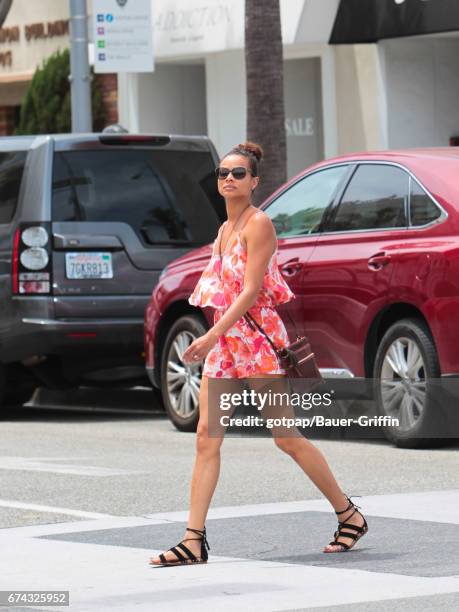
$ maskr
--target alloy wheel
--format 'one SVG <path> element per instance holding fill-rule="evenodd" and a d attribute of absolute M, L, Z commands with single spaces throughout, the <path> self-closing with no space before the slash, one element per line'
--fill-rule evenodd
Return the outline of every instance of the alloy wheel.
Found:
<path fill-rule="evenodd" d="M 183 364 L 182 357 L 184 352 L 196 338 L 189 330 L 182 330 L 176 336 L 171 344 L 167 357 L 167 361 L 166 382 L 171 408 L 178 416 L 185 419 L 192 416 L 197 411 L 199 402 L 199 393 L 202 370 L 202 363 L 192 364 Z"/>
<path fill-rule="evenodd" d="M 386 415 L 398 419 L 400 425 L 397 429 L 401 432 L 408 432 L 416 427 L 422 418 L 426 404 L 426 393 L 425 364 L 419 347 L 413 339 L 406 337 L 399 337 L 390 344 L 384 355 L 381 372 L 381 390 L 382 406 Z"/>

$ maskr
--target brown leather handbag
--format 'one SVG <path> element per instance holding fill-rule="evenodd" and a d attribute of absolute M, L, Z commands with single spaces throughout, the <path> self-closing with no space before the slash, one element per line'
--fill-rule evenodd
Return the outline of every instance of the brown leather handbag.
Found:
<path fill-rule="evenodd" d="M 250 313 L 247 312 L 244 316 L 251 329 L 255 330 L 254 324 L 262 334 L 263 333 L 273 348 L 277 356 L 280 367 L 285 368 L 288 378 L 301 378 L 308 379 L 307 385 L 309 390 L 313 389 L 322 383 L 323 379 L 316 362 L 315 355 L 311 348 L 310 342 L 306 336 L 300 336 L 295 323 L 291 317 L 290 312 L 288 314 L 297 332 L 297 340 L 285 347 L 276 347 L 272 341 Z"/>

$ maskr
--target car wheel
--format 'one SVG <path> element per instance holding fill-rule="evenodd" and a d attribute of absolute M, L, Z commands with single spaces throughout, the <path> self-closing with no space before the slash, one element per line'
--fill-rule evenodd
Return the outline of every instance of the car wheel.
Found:
<path fill-rule="evenodd" d="M 169 418 L 180 431 L 196 431 L 199 415 L 199 392 L 203 365 L 203 361 L 196 364 L 183 364 L 182 356 L 187 347 L 197 338 L 208 331 L 200 317 L 192 315 L 187 315 L 178 319 L 172 326 L 165 340 L 161 360 L 161 389 L 164 406 Z"/>
<path fill-rule="evenodd" d="M 398 419 L 398 426 L 383 426 L 384 435 L 399 447 L 408 448 L 416 448 L 441 445 L 445 441 L 438 437 L 444 424 L 434 392 L 435 388 L 434 379 L 440 379 L 441 373 L 437 353 L 431 334 L 424 322 L 418 319 L 403 319 L 392 325 L 384 335 L 377 350 L 374 367 L 374 391 L 377 410 L 379 415 Z"/>

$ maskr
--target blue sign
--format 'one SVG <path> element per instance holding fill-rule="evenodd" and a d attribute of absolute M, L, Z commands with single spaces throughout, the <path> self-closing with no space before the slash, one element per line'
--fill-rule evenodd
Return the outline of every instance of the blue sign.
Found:
<path fill-rule="evenodd" d="M 99 22 L 103 22 L 104 20 L 104 15 L 102 14 L 97 14 L 97 21 Z"/>
<path fill-rule="evenodd" d="M 99 53 L 98 55 L 98 59 L 101 61 L 105 61 L 106 59 L 106 54 L 104 53 Z"/>
<path fill-rule="evenodd" d="M 114 18 L 113 14 L 106 14 L 106 20 L 107 22 L 111 22 L 115 19 Z"/>

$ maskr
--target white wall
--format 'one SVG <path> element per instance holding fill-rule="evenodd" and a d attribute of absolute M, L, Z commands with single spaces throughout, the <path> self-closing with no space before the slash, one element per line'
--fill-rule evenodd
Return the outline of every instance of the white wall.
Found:
<path fill-rule="evenodd" d="M 203 65 L 157 64 L 154 73 L 120 74 L 119 89 L 119 101 L 120 123 L 126 126 L 129 131 L 184 134 L 203 134 L 207 133 L 206 108 L 206 97 L 205 70 Z"/>
<path fill-rule="evenodd" d="M 208 134 L 215 145 L 219 155 L 223 156 L 237 144 L 244 141 L 246 137 L 246 116 L 247 112 L 246 97 L 246 77 L 244 52 L 241 50 L 211 54 L 206 57 L 207 109 L 207 118 Z"/>
<path fill-rule="evenodd" d="M 389 147 L 393 148 L 400 147 L 433 146 L 449 145 L 449 136 L 459 135 L 459 39 L 438 37 L 383 41 L 382 46 L 385 56 L 385 70 L 387 90 Z"/>
<path fill-rule="evenodd" d="M 338 151 L 343 154 L 358 151 L 384 149 L 388 147 L 386 95 L 383 74 L 384 58 L 377 44 L 360 44 L 358 45 L 338 45 L 334 47 L 337 106 L 338 142 Z"/>
<path fill-rule="evenodd" d="M 139 128 L 141 132 L 159 131 L 180 134 L 205 134 L 207 130 L 206 119 L 205 84 L 205 76 L 204 65 L 187 65 L 157 64 L 153 74 L 143 73 L 139 74 Z"/>
<path fill-rule="evenodd" d="M 336 126 L 327 88 L 326 107 L 322 102 L 321 72 L 324 62 L 319 61 L 319 54 L 313 54 L 309 57 L 304 57 L 307 53 L 301 54 L 285 53 L 286 69 L 284 75 L 286 114 L 292 125 L 296 122 L 299 127 L 300 132 L 305 130 L 305 121 L 313 118 L 312 134 L 296 133 L 287 136 L 288 154 L 288 177 L 292 176 L 310 164 L 323 158 L 324 151 L 330 155 L 335 154 L 335 141 L 331 134 L 327 132 L 328 140 L 324 143 L 323 114 L 324 108 L 331 110 L 327 118 L 334 133 Z M 236 145 L 246 139 L 247 104 L 246 95 L 246 76 L 244 51 L 227 51 L 222 53 L 207 55 L 206 60 L 207 104 L 207 117 L 208 133 L 215 145 L 219 154 L 223 156 Z"/>
<path fill-rule="evenodd" d="M 194 133 L 207 133 L 215 145 L 218 152 L 222 156 L 236 144 L 243 141 L 246 135 L 246 91 L 244 51 L 227 51 L 208 55 L 205 59 L 205 67 L 199 75 L 187 76 L 187 71 L 195 66 L 187 65 L 177 72 L 177 65 L 172 63 L 155 64 L 155 74 L 119 74 L 119 92 L 118 99 L 120 123 L 126 126 L 129 131 L 183 132 L 185 126 L 177 125 L 182 120 L 181 110 L 185 109 L 188 118 L 185 122 L 187 126 L 196 127 Z M 180 93 L 182 79 L 190 85 Z M 193 113 L 200 115 L 200 119 L 193 121 Z M 189 105 L 184 106 L 186 99 Z"/>

